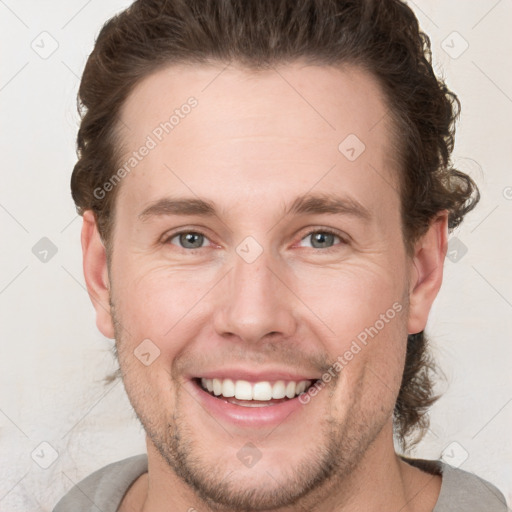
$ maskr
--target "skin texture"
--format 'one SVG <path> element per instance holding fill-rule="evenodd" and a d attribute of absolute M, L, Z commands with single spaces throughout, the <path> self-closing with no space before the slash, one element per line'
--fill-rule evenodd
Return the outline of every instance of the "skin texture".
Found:
<path fill-rule="evenodd" d="M 355 67 L 334 68 L 295 63 L 256 73 L 233 65 L 169 66 L 140 82 L 124 104 L 121 134 L 127 157 L 141 146 L 152 131 L 193 95 L 199 104 L 119 183 L 110 269 L 92 212 L 85 212 L 82 239 L 86 283 L 97 312 L 97 326 L 106 337 L 115 337 L 124 384 L 132 404 L 147 433 L 149 472 L 138 480 L 124 499 L 121 510 L 238 510 L 397 511 L 425 511 L 433 509 L 440 489 L 440 477 L 428 475 L 399 460 L 393 449 L 392 414 L 403 371 L 407 334 L 422 331 L 441 282 L 447 235 L 447 213 L 442 211 L 408 257 L 402 237 L 397 173 L 387 107 L 379 87 L 371 75 Z M 375 323 L 395 303 L 402 309 L 310 402 L 286 418 L 277 428 L 247 428 L 213 417 L 192 397 L 190 377 L 228 365 L 255 370 L 284 369 L 318 376 L 347 351 L 358 334 Z M 308 193 L 348 198 L 364 207 L 370 216 L 323 213 L 285 214 L 295 198 Z M 216 205 L 217 216 L 152 214 L 141 219 L 140 214 L 157 201 L 170 196 L 207 199 Z M 366 146 L 363 154 L 351 162 L 337 147 L 350 134 L 355 134 Z M 157 346 L 161 354 L 147 367 L 133 353 L 145 338 Z M 235 249 L 250 235 L 263 251 L 253 263 L 247 263 Z M 249 441 L 263 454 L 257 464 L 247 469 L 236 454 Z M 204 234 L 203 245 L 192 250 L 181 245 L 178 231 Z M 316 245 L 313 235 L 327 228 L 338 233 L 325 247 Z"/>

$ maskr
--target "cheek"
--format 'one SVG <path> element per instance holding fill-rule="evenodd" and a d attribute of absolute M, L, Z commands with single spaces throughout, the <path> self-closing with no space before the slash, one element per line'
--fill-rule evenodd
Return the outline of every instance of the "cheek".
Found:
<path fill-rule="evenodd" d="M 388 409 L 392 406 L 400 385 L 407 341 L 407 296 L 404 276 L 390 266 L 353 264 L 337 270 L 325 269 L 314 274 L 306 273 L 296 277 L 297 293 L 318 319 L 309 323 L 313 330 L 318 325 L 317 335 L 332 362 L 331 371 L 340 375 L 338 391 L 342 396 L 341 400 L 356 401 L 358 390 L 365 389 L 361 399 L 366 403 L 376 403 L 380 400 Z"/>
<path fill-rule="evenodd" d="M 371 263 L 348 263 L 342 267 L 336 268 L 317 268 L 312 271 L 298 270 L 293 277 L 294 288 L 304 304 L 330 329 L 329 337 L 331 337 L 339 344 L 338 351 L 345 348 L 345 344 L 376 324 L 379 331 L 389 331 L 390 324 L 403 323 L 406 319 L 399 313 L 405 309 L 406 285 L 402 275 L 391 268 Z"/>
<path fill-rule="evenodd" d="M 145 424 L 151 429 L 153 424 L 155 431 L 165 420 L 166 411 L 176 409 L 180 385 L 179 375 L 174 375 L 173 364 L 193 345 L 192 341 L 197 337 L 204 322 L 205 308 L 208 302 L 200 300 L 208 291 L 212 276 L 205 275 L 199 281 L 197 275 L 187 270 L 170 270 L 164 266 L 160 268 L 154 267 L 149 271 L 141 265 L 123 266 L 118 264 L 118 276 L 130 276 L 130 279 L 119 280 L 114 288 L 114 303 L 116 307 L 116 318 L 120 324 L 117 340 L 119 363 L 123 373 L 123 379 L 126 390 L 133 407 L 144 419 Z"/>
<path fill-rule="evenodd" d="M 214 282 L 216 274 L 212 271 L 195 271 L 184 268 L 169 268 L 168 264 L 159 265 L 154 263 L 150 266 L 135 258 L 131 262 L 127 262 L 119 261 L 118 268 L 118 278 L 115 282 L 115 299 L 119 309 L 122 313 L 128 329 L 134 331 L 140 336 L 158 339 L 165 337 L 179 322 L 185 321 Z"/>
<path fill-rule="evenodd" d="M 168 265 L 145 267 L 143 261 L 139 264 L 124 261 L 119 257 L 113 297 L 116 310 L 116 320 L 121 324 L 117 341 L 119 360 L 122 370 L 128 374 L 126 386 L 130 387 L 136 400 L 140 403 L 144 400 L 155 401 L 145 390 L 156 389 L 162 390 L 167 405 L 170 397 L 166 390 L 173 390 L 177 384 L 173 380 L 173 362 L 180 359 L 181 355 L 192 347 L 194 339 L 199 337 L 200 331 L 211 314 L 210 302 L 206 295 L 218 278 L 213 271 L 204 272 L 200 275 L 188 269 L 169 269 Z M 144 362 L 150 362 L 149 366 L 145 367 Z M 124 275 L 131 278 L 122 279 Z"/>
<path fill-rule="evenodd" d="M 347 337 L 331 347 L 339 377 L 331 404 L 333 416 L 342 418 L 351 415 L 358 417 L 369 424 L 383 422 L 392 415 L 400 387 L 404 367 L 407 337 L 405 307 L 387 323 L 373 322 L 361 330 L 358 326 L 352 326 L 354 331 L 359 331 L 356 335 Z"/>

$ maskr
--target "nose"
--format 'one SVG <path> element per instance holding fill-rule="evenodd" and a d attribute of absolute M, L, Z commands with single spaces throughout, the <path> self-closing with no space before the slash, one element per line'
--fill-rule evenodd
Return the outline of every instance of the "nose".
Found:
<path fill-rule="evenodd" d="M 285 338 L 293 336 L 297 327 L 297 323 L 293 313 L 294 296 L 285 283 L 284 275 L 273 269 L 277 268 L 263 252 L 256 261 L 249 263 L 235 254 L 234 259 L 234 266 L 226 277 L 224 285 L 219 291 L 219 306 L 216 310 L 214 324 L 216 332 L 222 336 L 230 335 L 252 344 L 267 337 L 281 337 Z"/>

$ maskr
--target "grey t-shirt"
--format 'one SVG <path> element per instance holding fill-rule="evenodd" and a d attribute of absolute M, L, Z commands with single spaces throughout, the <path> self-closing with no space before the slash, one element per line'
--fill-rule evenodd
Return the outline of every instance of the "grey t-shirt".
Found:
<path fill-rule="evenodd" d="M 116 512 L 127 490 L 134 481 L 148 469 L 147 454 L 141 454 L 111 464 L 100 469 L 81 481 L 68 492 L 57 504 L 52 512 Z M 434 461 L 402 458 L 407 462 L 429 473 L 442 475 L 442 482 L 440 494 L 436 506 L 432 512 L 506 512 L 508 509 L 503 495 L 495 486 L 471 473 L 455 468 L 440 461 Z"/>

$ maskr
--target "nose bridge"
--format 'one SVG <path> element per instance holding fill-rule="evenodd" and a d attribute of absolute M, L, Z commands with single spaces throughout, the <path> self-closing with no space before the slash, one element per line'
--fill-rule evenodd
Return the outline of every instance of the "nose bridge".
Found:
<path fill-rule="evenodd" d="M 221 292 L 224 296 L 220 300 L 219 306 L 216 313 L 215 326 L 219 334 L 231 334 L 249 342 L 255 342 L 272 333 L 276 333 L 284 337 L 292 336 L 296 327 L 293 315 L 291 293 L 275 274 L 279 275 L 279 262 L 275 260 L 269 251 L 263 251 L 252 261 L 243 254 L 244 249 L 243 242 L 234 255 L 232 271 L 228 274 L 226 284 Z"/>

